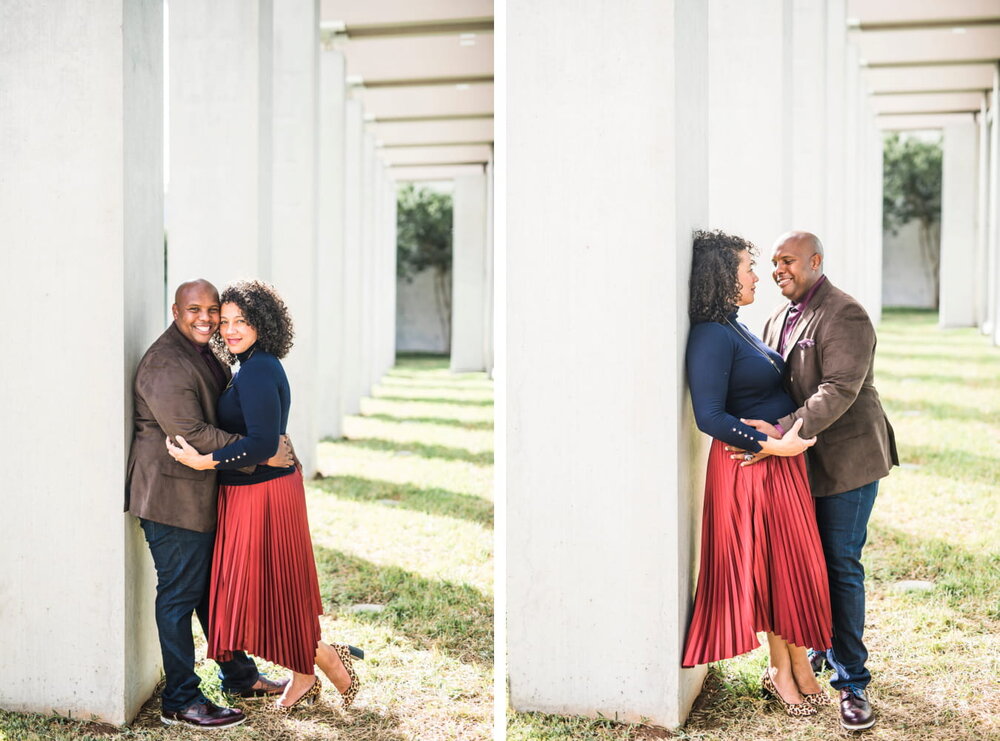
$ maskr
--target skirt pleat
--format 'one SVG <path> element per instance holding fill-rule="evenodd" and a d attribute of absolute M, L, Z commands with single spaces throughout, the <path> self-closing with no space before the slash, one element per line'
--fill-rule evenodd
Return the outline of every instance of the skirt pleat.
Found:
<path fill-rule="evenodd" d="M 681 666 L 689 667 L 738 656 L 760 646 L 756 636 L 760 632 L 774 633 L 794 645 L 822 650 L 830 647 L 832 624 L 826 566 L 817 527 L 813 500 L 809 489 L 804 457 L 768 457 L 753 465 L 743 467 L 726 452 L 724 442 L 713 440 L 707 469 L 703 515 L 700 566 L 693 612 Z"/>
<path fill-rule="evenodd" d="M 319 616 L 322 608 L 307 516 L 303 481 L 300 471 L 255 485 L 220 486 L 218 502 L 218 526 L 215 545 L 210 595 L 208 656 L 219 661 L 230 660 L 233 651 L 241 650 L 304 674 L 313 674 L 316 645 L 320 638 Z"/>

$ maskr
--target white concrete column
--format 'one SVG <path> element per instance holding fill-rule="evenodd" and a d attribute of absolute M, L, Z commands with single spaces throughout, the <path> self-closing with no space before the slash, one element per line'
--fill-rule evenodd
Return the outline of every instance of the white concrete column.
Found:
<path fill-rule="evenodd" d="M 862 169 L 861 162 L 863 148 L 860 127 L 862 97 L 857 47 L 848 41 L 842 63 L 844 70 L 844 111 L 843 115 L 844 137 L 844 185 L 843 240 L 841 244 L 825 244 L 824 264 L 826 273 L 833 283 L 853 296 L 857 297 L 860 287 L 858 263 L 862 219 L 859 210 L 865 200 L 859 193 Z"/>
<path fill-rule="evenodd" d="M 386 181 L 386 172 L 380 158 L 376 156 L 375 175 L 375 188 L 373 194 L 373 242 L 372 246 L 373 274 L 372 278 L 373 288 L 373 325 L 370 379 L 372 387 L 379 382 L 384 372 L 385 344 L 383 340 L 384 328 L 388 325 L 385 313 L 387 298 L 385 282 L 386 257 L 385 253 L 386 235 L 386 201 L 385 197 Z"/>
<path fill-rule="evenodd" d="M 320 129 L 319 144 L 319 198 L 317 270 L 318 280 L 317 303 L 318 314 L 317 333 L 317 432 L 320 437 L 339 438 L 342 434 L 342 406 L 341 399 L 345 358 L 344 293 L 346 185 L 346 106 L 345 61 L 342 53 L 327 49 L 321 52 L 319 100 Z"/>
<path fill-rule="evenodd" d="M 862 270 L 865 277 L 865 292 L 862 301 L 873 323 L 877 325 L 881 320 L 882 315 L 883 245 L 883 229 L 882 225 L 883 207 L 883 151 L 882 134 L 875 124 L 874 116 L 869 107 L 866 137 L 867 144 L 866 149 L 866 236 L 864 248 Z"/>
<path fill-rule="evenodd" d="M 361 102 L 349 98 L 346 104 L 345 221 L 344 296 L 344 353 L 342 389 L 342 408 L 345 415 L 356 414 L 360 411 L 362 311 L 362 247 L 364 134 L 363 113 Z"/>
<path fill-rule="evenodd" d="M 453 196 L 452 289 L 451 324 L 452 328 L 450 369 L 454 372 L 480 371 L 485 369 L 484 343 L 486 275 L 487 182 L 485 173 L 456 177 Z"/>
<path fill-rule="evenodd" d="M 360 263 L 361 267 L 360 342 L 358 389 L 359 398 L 371 395 L 372 377 L 372 365 L 374 338 L 374 307 L 375 303 L 374 278 L 375 274 L 374 263 L 375 232 L 376 160 L 373 133 L 365 132 L 363 139 L 362 159 L 361 226 L 361 246 Z"/>
<path fill-rule="evenodd" d="M 506 457 L 499 459 L 507 480 L 507 626 L 510 699 L 515 709 L 593 715 L 672 726 L 682 723 L 700 687 L 704 669 L 682 671 L 679 661 L 693 592 L 692 574 L 700 516 L 703 439 L 694 430 L 682 372 L 687 330 L 687 285 L 693 228 L 707 226 L 707 18 L 702 0 L 615 3 L 615 23 L 595 23 L 607 10 L 600 0 L 566 4 L 513 0 L 507 4 L 507 137 L 497 182 L 506 183 L 506 367 L 497 367 L 501 398 L 506 398 Z"/>
<path fill-rule="evenodd" d="M 808 230 L 822 237 L 827 233 L 827 165 L 828 161 L 827 134 L 829 119 L 827 110 L 828 94 L 826 89 L 829 34 L 827 30 L 827 0 L 792 0 L 790 17 L 786 7 L 786 24 L 791 24 L 785 35 L 787 48 L 785 67 L 789 80 L 785 98 L 785 109 L 791 124 L 788 138 L 785 143 L 788 169 L 785 181 L 789 200 L 786 221 L 792 228 Z M 769 260 L 763 260 L 764 265 L 769 265 Z"/>
<path fill-rule="evenodd" d="M 941 219 L 939 323 L 941 327 L 958 327 L 975 326 L 975 289 L 969 282 L 976 283 L 977 277 L 969 273 L 969 258 L 977 239 L 976 227 L 977 209 L 977 127 L 971 116 L 967 122 L 948 125 L 944 128 L 943 143 Z"/>
<path fill-rule="evenodd" d="M 988 276 L 988 254 L 990 238 L 989 219 L 991 194 L 990 185 L 990 156 L 989 95 L 984 92 L 979 115 L 977 120 L 978 134 L 977 168 L 978 178 L 977 231 L 974 269 L 975 279 L 974 318 L 976 325 L 982 328 L 988 319 L 987 310 L 989 281 Z"/>
<path fill-rule="evenodd" d="M 395 366 L 396 358 L 396 308 L 397 294 L 396 290 L 397 280 L 397 206 L 396 183 L 390 174 L 386 195 L 387 203 L 387 264 L 386 285 L 387 317 L 388 325 L 385 331 L 386 357 L 385 364 L 387 370 Z"/>
<path fill-rule="evenodd" d="M 751 4 L 738 0 L 712 0 L 708 1 L 709 44 L 709 111 L 707 123 L 709 132 L 709 227 L 737 234 L 753 241 L 760 249 L 762 281 L 758 285 L 755 304 L 741 309 L 740 316 L 754 331 L 760 332 L 769 313 L 783 299 L 766 272 L 772 243 L 779 234 L 791 228 L 791 201 L 788 186 L 793 149 L 794 121 L 789 117 L 791 96 L 786 90 L 792 78 L 790 60 L 786 55 L 791 36 L 786 27 L 786 0 L 763 0 Z"/>
<path fill-rule="evenodd" d="M 988 324 L 984 325 L 984 332 L 992 336 L 995 345 L 1000 345 L 1000 275 L 1000 62 L 994 72 L 994 82 L 991 97 L 991 107 L 990 126 L 991 130 L 990 151 L 990 188 L 989 219 L 988 276 L 989 281 L 987 308 Z"/>
<path fill-rule="evenodd" d="M 494 361 L 494 317 L 495 273 L 494 262 L 495 258 L 494 245 L 494 164 L 491 156 L 486 168 L 486 227 L 484 261 L 483 322 L 483 348 L 484 368 L 490 377 L 493 377 Z"/>
<path fill-rule="evenodd" d="M 319 0 L 285 0 L 275 5 L 273 27 L 274 38 L 273 159 L 271 280 L 288 306 L 295 325 L 295 345 L 283 362 L 291 386 L 292 402 L 288 428 L 307 479 L 315 473 L 315 449 L 317 441 L 317 364 L 318 360 L 317 309 L 318 145 L 319 13 Z"/>
<path fill-rule="evenodd" d="M 169 5 L 169 146 L 167 307 L 172 303 L 172 291 L 179 283 L 199 276 L 210 280 L 222 289 L 226 283 L 242 277 L 269 277 L 271 208 L 272 0 L 220 0 L 207 3 L 196 0 L 172 0 Z"/>
<path fill-rule="evenodd" d="M 826 216 L 824 232 L 819 236 L 832 253 L 844 249 L 846 232 L 845 227 L 846 192 L 845 179 L 845 155 L 846 105 L 845 100 L 846 6 L 845 0 L 827 0 L 826 85 L 825 83 L 827 118 L 824 147 L 826 151 Z"/>
<path fill-rule="evenodd" d="M 828 219 L 829 105 L 830 20 L 827 0 L 764 0 L 752 4 L 736 0 L 709 0 L 709 34 L 712 47 L 709 62 L 710 202 L 709 225 L 749 238 L 760 248 L 760 273 L 767 278 L 771 245 L 779 234 L 792 228 L 813 231 L 824 240 Z M 758 332 L 773 308 L 783 300 L 771 279 L 758 285 L 756 303 L 741 310 L 741 319 Z"/>
<path fill-rule="evenodd" d="M 380 205 L 379 228 L 379 283 L 378 294 L 379 324 L 377 342 L 377 382 L 393 367 L 395 354 L 396 251 L 395 240 L 396 229 L 395 186 L 388 168 L 382 167 L 383 176 L 379 196 Z"/>
<path fill-rule="evenodd" d="M 147 345 L 163 330 L 163 4 L 97 0 L 82 10 L 74 3 L 53 1 L 3 4 L 0 8 L 0 238 L 0 272 L 5 278 L 0 307 L 9 320 L 0 331 L 8 354 L 0 384 L 0 404 L 5 422 L 0 429 L 0 444 L 14 455 L 3 482 L 4 515 L 0 527 L 0 673 L 0 708 L 122 723 L 130 722 L 159 679 L 159 652 L 153 615 L 154 572 L 137 520 L 122 513 L 125 468 L 132 429 L 131 387 L 134 370 Z"/>

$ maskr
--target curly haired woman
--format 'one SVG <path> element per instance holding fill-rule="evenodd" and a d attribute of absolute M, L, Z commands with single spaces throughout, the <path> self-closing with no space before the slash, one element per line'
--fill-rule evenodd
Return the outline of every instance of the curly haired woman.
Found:
<path fill-rule="evenodd" d="M 690 283 L 689 313 L 692 324 L 687 347 L 687 375 L 698 428 L 713 438 L 706 475 L 700 568 L 694 607 L 682 663 L 686 667 L 733 657 L 758 647 L 756 632 L 767 632 L 771 663 L 761 679 L 764 691 L 779 701 L 790 716 L 813 715 L 818 705 L 830 704 L 817 683 L 806 654 L 806 647 L 830 647 L 832 624 L 827 574 L 802 452 L 816 441 L 798 436 L 799 421 L 780 438 L 772 438 L 743 423 L 741 419 L 777 420 L 797 408 L 782 385 L 783 360 L 737 320 L 737 308 L 753 302 L 757 277 L 753 271 L 754 246 L 746 240 L 720 232 L 696 232 Z"/>
<path fill-rule="evenodd" d="M 302 473 L 298 467 L 276 468 L 263 463 L 276 451 L 280 434 L 285 434 L 290 408 L 290 386 L 280 361 L 292 347 L 293 327 L 286 305 L 271 286 L 259 281 L 241 281 L 227 287 L 222 293 L 220 331 L 211 341 L 219 355 L 232 365 L 238 359 L 241 367 L 218 400 L 218 422 L 224 430 L 244 435 L 238 442 L 202 455 L 178 436 L 176 446 L 166 439 L 172 457 L 191 468 L 219 470 L 218 524 L 211 581 L 208 656 L 220 660 L 241 649 L 293 670 L 293 676 L 275 706 L 285 710 L 317 701 L 321 685 L 313 669 L 318 665 L 342 695 L 344 708 L 352 703 L 360 685 L 352 665 L 352 655 L 363 659 L 361 650 L 341 644 L 328 645 L 321 640 L 319 619 L 322 609 L 307 517 Z M 250 464 L 258 464 L 251 474 L 240 472 Z"/>

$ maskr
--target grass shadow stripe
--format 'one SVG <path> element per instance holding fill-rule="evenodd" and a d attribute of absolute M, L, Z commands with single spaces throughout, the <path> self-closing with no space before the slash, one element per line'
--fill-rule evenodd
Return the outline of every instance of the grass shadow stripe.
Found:
<path fill-rule="evenodd" d="M 438 488 L 422 488 L 414 485 L 347 475 L 338 475 L 310 481 L 309 485 L 341 499 L 369 503 L 394 502 L 397 507 L 436 516 L 442 516 L 469 521 L 489 528 L 493 527 L 494 514 L 492 502 L 479 497 Z"/>
<path fill-rule="evenodd" d="M 493 598 L 468 585 L 429 579 L 396 566 L 381 566 L 341 551 L 314 545 L 321 592 L 325 601 L 337 608 L 361 603 L 385 605 L 381 612 L 357 613 L 353 619 L 381 623 L 406 636 L 427 649 L 434 648 L 464 663 L 491 665 L 493 660 Z"/>
<path fill-rule="evenodd" d="M 465 420 L 443 417 L 414 417 L 400 416 L 383 413 L 362 413 L 361 418 L 401 424 L 428 424 L 442 426 L 450 426 L 468 430 L 490 431 L 494 429 L 494 422 L 487 420 Z"/>
<path fill-rule="evenodd" d="M 377 438 L 345 438 L 337 442 L 341 445 L 391 453 L 416 455 L 425 458 L 452 461 L 462 461 L 481 466 L 491 466 L 493 462 L 493 451 L 472 452 L 466 449 L 412 442 L 396 441 Z"/>
<path fill-rule="evenodd" d="M 371 397 L 374 400 L 404 403 L 437 404 L 463 406 L 492 407 L 494 403 L 492 399 L 462 399 L 442 397 L 415 397 L 376 395 Z"/>

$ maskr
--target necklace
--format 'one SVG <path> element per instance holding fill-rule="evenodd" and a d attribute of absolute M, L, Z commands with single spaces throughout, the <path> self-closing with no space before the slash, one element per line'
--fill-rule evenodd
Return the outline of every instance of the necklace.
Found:
<path fill-rule="evenodd" d="M 253 355 L 256 351 L 256 345 L 251 350 L 245 361 L 240 361 L 240 367 L 242 367 Z M 229 389 L 233 384 L 235 380 L 236 374 L 233 374 L 230 379 L 223 393 Z"/>
<path fill-rule="evenodd" d="M 741 331 L 738 326 L 732 323 L 727 316 L 726 321 L 737 333 L 745 341 L 756 351 L 765 358 L 779 376 L 779 377 L 783 374 L 773 359 L 754 342 Z"/>

